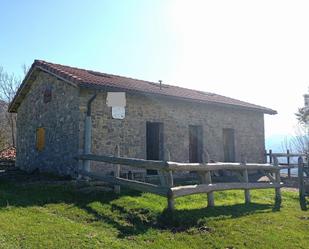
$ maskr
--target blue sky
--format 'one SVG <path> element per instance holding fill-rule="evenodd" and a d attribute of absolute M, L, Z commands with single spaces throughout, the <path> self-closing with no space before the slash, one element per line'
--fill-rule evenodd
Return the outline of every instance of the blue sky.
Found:
<path fill-rule="evenodd" d="M 0 17 L 1 29 L 0 52 L 1 50 L 0 64 L 10 71 L 20 71 L 20 65 L 24 63 L 30 65 L 35 58 L 65 64 L 102 70 L 109 72 L 147 77 L 153 77 L 152 73 L 156 70 L 157 75 L 168 73 L 168 66 L 173 64 L 167 59 L 175 57 L 175 41 L 165 24 L 164 1 L 38 1 L 4 1 L 4 7 L 2 1 L 2 14 Z"/>
<path fill-rule="evenodd" d="M 309 83 L 309 14 L 309 5 L 308 1 L 268 0 L 253 1 L 241 0 L 230 1 L 226 0 L 215 1 L 199 0 L 143 0 L 59 1 L 33 1 L 2 0 L 0 20 L 0 64 L 6 71 L 22 75 L 21 64 L 31 65 L 34 59 L 42 59 L 47 61 L 153 81 L 161 80 L 165 83 L 217 93 L 276 109 L 280 114 L 273 116 L 266 116 L 266 136 L 277 134 L 293 134 L 296 125 L 294 113 L 303 103 L 302 94 L 306 93 Z"/>

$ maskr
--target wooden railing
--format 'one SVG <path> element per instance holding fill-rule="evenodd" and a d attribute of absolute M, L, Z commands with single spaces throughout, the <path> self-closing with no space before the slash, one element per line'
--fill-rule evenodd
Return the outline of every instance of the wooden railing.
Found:
<path fill-rule="evenodd" d="M 265 161 L 270 163 L 271 164 L 273 163 L 274 159 L 274 157 L 279 158 L 285 158 L 285 162 L 281 162 L 279 163 L 282 169 L 287 169 L 289 180 L 291 177 L 291 169 L 294 168 L 298 168 L 298 162 L 294 162 L 290 159 L 301 157 L 305 157 L 308 155 L 301 153 L 291 153 L 290 150 L 287 150 L 286 153 L 275 153 L 271 151 L 273 150 L 268 150 L 270 151 L 265 151 Z"/>
<path fill-rule="evenodd" d="M 299 191 L 300 205 L 302 210 L 307 210 L 307 203 L 305 197 L 309 195 L 309 162 L 308 157 L 306 163 L 304 162 L 303 157 L 299 157 L 298 160 L 298 171 L 299 187 Z"/>
<path fill-rule="evenodd" d="M 307 210 L 307 207 L 306 196 L 309 196 L 309 165 L 308 154 L 300 153 L 289 153 L 289 151 L 286 152 L 288 153 L 274 153 L 273 154 L 271 150 L 266 155 L 270 157 L 270 162 L 274 161 L 275 164 L 279 165 L 278 160 L 278 158 L 283 157 L 288 158 L 287 162 L 288 170 L 292 168 L 297 168 L 298 172 L 297 173 L 298 179 L 299 197 L 301 209 L 306 210 Z M 292 158 L 293 157 L 297 157 L 297 163 L 290 163 L 290 158 Z M 287 168 L 284 164 L 280 163 L 280 168 Z M 288 171 L 288 176 L 290 179 L 290 171 Z M 305 161 L 304 159 L 306 159 L 306 163 Z"/>
<path fill-rule="evenodd" d="M 12 160 L 0 159 L 0 166 L 14 166 L 15 164 L 15 160 Z"/>
<path fill-rule="evenodd" d="M 97 180 L 101 180 L 115 185 L 115 193 L 120 193 L 120 186 L 126 187 L 140 191 L 152 193 L 167 197 L 168 201 L 168 210 L 174 210 L 174 199 L 178 197 L 201 193 L 207 193 L 208 206 L 214 206 L 214 191 L 235 190 L 244 190 L 245 203 L 250 203 L 251 199 L 250 194 L 250 189 L 258 189 L 275 188 L 276 203 L 281 203 L 281 194 L 280 189 L 282 186 L 280 179 L 280 167 L 277 161 L 274 165 L 270 164 L 240 163 L 180 163 L 170 161 L 168 157 L 166 161 L 156 161 L 133 158 L 128 158 L 120 157 L 118 148 L 117 156 L 95 155 L 92 154 L 80 155 L 79 159 L 83 161 L 93 161 L 109 163 L 116 165 L 115 167 L 114 176 L 107 176 L 103 173 L 84 170 L 80 170 L 80 175 L 90 177 Z M 120 177 L 120 165 L 127 165 L 135 168 L 157 170 L 160 178 L 160 184 L 158 185 L 133 180 L 125 179 Z M 174 186 L 173 179 L 173 172 L 186 172 L 189 171 L 196 171 L 202 180 L 200 184 L 181 186 Z M 241 182 L 216 183 L 212 183 L 212 172 L 218 170 L 227 170 L 236 172 Z M 248 171 L 254 171 L 258 170 L 263 173 L 271 182 L 249 182 Z"/>

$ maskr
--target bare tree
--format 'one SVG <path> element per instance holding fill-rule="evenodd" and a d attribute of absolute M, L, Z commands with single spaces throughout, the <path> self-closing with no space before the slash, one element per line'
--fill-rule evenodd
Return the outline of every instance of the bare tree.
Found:
<path fill-rule="evenodd" d="M 296 117 L 300 124 L 304 125 L 305 124 L 306 124 L 308 117 L 308 110 L 304 107 L 300 108 L 299 107 L 297 113 L 295 113 Z"/>
<path fill-rule="evenodd" d="M 21 78 L 16 76 L 15 74 L 8 74 L 0 65 L 0 100 L 1 100 L 8 104 L 7 105 L 6 104 L 7 108 L 12 101 L 21 83 Z M 6 117 L 6 121 L 9 128 L 10 138 L 10 143 L 14 148 L 16 144 L 16 124 L 17 114 L 13 113 L 6 112 L 5 117 Z M 24 65 L 22 66 L 25 76 L 28 70 L 27 66 Z"/>
<path fill-rule="evenodd" d="M 305 106 L 297 109 L 299 110 L 295 114 L 298 121 L 298 126 L 295 132 L 295 136 L 290 140 L 290 143 L 295 149 L 297 151 L 300 153 L 308 153 L 309 151 L 309 112 L 308 99 L 309 95 L 305 94 L 304 96 L 305 100 Z"/>
<path fill-rule="evenodd" d="M 0 150 L 1 150 L 8 146 L 9 137 L 8 136 L 9 132 L 9 128 L 6 116 L 7 104 L 7 103 L 1 100 L 0 101 Z"/>
<path fill-rule="evenodd" d="M 281 148 L 282 152 L 284 152 L 288 150 L 291 152 L 293 152 L 294 148 L 292 140 L 290 139 L 286 136 L 285 138 L 284 136 L 284 140 L 281 143 Z"/>
<path fill-rule="evenodd" d="M 292 148 L 293 147 L 297 152 L 302 153 L 308 153 L 309 151 L 309 138 L 307 129 L 308 128 L 303 125 L 299 125 L 296 130 L 295 133 L 295 135 L 291 138 L 290 143 Z"/>

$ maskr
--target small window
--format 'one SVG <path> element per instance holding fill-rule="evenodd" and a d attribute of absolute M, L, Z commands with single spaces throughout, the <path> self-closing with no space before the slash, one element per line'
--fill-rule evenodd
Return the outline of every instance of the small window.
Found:
<path fill-rule="evenodd" d="M 42 151 L 44 149 L 45 145 L 45 128 L 38 128 L 36 132 L 36 148 L 38 151 Z"/>
<path fill-rule="evenodd" d="M 203 133 L 202 126 L 194 125 L 189 125 L 189 162 L 192 163 L 201 163 L 203 159 L 202 157 L 203 151 Z"/>
<path fill-rule="evenodd" d="M 235 133 L 234 129 L 223 129 L 223 141 L 224 157 L 224 161 L 227 162 L 235 162 Z"/>
<path fill-rule="evenodd" d="M 52 90 L 51 86 L 47 86 L 44 91 L 44 95 L 43 99 L 44 103 L 48 103 L 49 102 L 52 100 Z"/>
<path fill-rule="evenodd" d="M 163 123 L 151 122 L 147 122 L 146 125 L 146 154 L 147 160 L 163 160 L 164 156 L 163 143 L 164 138 L 163 137 Z M 150 175 L 157 175 L 157 170 L 147 170 L 147 174 Z"/>

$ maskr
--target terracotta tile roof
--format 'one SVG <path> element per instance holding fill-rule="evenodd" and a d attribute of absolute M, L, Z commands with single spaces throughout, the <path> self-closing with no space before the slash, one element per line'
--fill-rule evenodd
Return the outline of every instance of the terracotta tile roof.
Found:
<path fill-rule="evenodd" d="M 276 114 L 277 112 L 271 109 L 220 95 L 201 91 L 184 88 L 170 85 L 162 84 L 162 87 L 157 83 L 146 81 L 115 75 L 97 72 L 95 71 L 83 69 L 47 62 L 40 60 L 35 60 L 31 68 L 37 67 L 54 74 L 81 87 L 115 90 L 132 91 L 147 94 L 152 94 L 169 97 L 180 99 L 186 101 L 205 103 L 212 104 L 233 106 L 235 107 L 258 111 L 270 114 Z"/>

